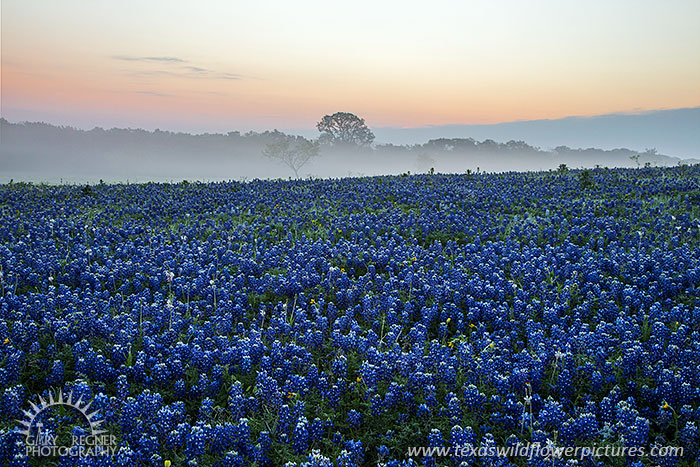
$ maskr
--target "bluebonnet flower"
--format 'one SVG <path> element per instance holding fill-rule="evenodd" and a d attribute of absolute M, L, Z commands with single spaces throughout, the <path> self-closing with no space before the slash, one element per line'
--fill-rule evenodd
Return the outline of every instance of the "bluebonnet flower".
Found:
<path fill-rule="evenodd" d="M 362 417 L 361 413 L 354 409 L 352 409 L 348 412 L 347 417 L 347 421 L 350 426 L 351 427 L 355 428 L 359 427 L 362 421 Z"/>
<path fill-rule="evenodd" d="M 338 465 L 342 467 L 359 467 L 364 462 L 364 447 L 361 441 L 350 440 L 345 442 L 345 449 L 342 450 L 337 460 Z"/>
<path fill-rule="evenodd" d="M 380 459 L 384 459 L 389 457 L 390 453 L 389 448 L 385 445 L 380 445 L 378 448 L 378 452 Z"/>
<path fill-rule="evenodd" d="M 565 420 L 566 414 L 563 409 L 561 403 L 555 401 L 550 397 L 545 401 L 543 406 L 539 413 L 538 418 L 540 425 L 549 430 L 556 429 Z"/>
<path fill-rule="evenodd" d="M 425 404 L 420 404 L 417 409 L 417 415 L 419 418 L 424 420 L 430 417 L 431 413 L 430 408 Z"/>
<path fill-rule="evenodd" d="M 324 432 L 324 422 L 317 417 L 309 424 L 308 431 L 309 437 L 309 441 L 313 443 L 320 442 L 323 436 Z"/>
<path fill-rule="evenodd" d="M 476 386 L 472 384 L 464 387 L 463 391 L 464 397 L 464 403 L 466 407 L 472 410 L 476 411 L 480 409 L 486 401 L 486 397 L 484 394 L 480 393 Z"/>
<path fill-rule="evenodd" d="M 211 419 L 214 409 L 214 403 L 213 399 L 209 398 L 202 399 L 201 405 L 199 411 L 199 420 L 205 422 Z"/>
<path fill-rule="evenodd" d="M 272 444 L 272 440 L 269 432 L 265 431 L 261 431 L 259 435 L 258 441 L 252 449 L 253 453 L 252 457 L 254 461 L 259 463 L 263 465 L 267 464 L 269 460 L 268 455 L 270 448 Z"/>
<path fill-rule="evenodd" d="M 3 413 L 9 418 L 20 418 L 23 408 L 26 391 L 22 385 L 17 385 L 5 389 L 0 399 L 0 407 Z"/>
<path fill-rule="evenodd" d="M 0 410 L 19 419 L 30 398 L 25 388 L 75 390 L 119 428 L 122 447 L 117 459 L 126 465 L 159 464 L 174 456 L 190 465 L 202 464 L 201 445 L 220 465 L 279 464 L 280 442 L 304 456 L 311 447 L 333 445 L 339 464 L 359 465 L 382 454 L 385 465 L 410 465 L 377 451 L 364 453 L 368 431 L 387 432 L 371 445 L 396 446 L 397 438 L 382 425 L 387 417 L 400 425 L 447 419 L 453 428 L 442 444 L 476 443 L 477 435 L 464 423 L 478 423 L 483 444 L 493 443 L 502 431 L 509 446 L 521 438 L 557 443 L 619 442 L 649 447 L 672 435 L 697 458 L 699 325 L 692 299 L 700 286 L 697 217 L 692 214 L 700 168 L 591 170 L 597 192 L 582 192 L 572 178 L 549 173 L 410 176 L 327 180 L 174 185 L 102 186 L 90 197 L 75 197 L 76 187 L 0 186 L 5 208 L 0 215 Z M 4 437 L 0 443 L 0 465 L 28 462 Z M 508 465 L 505 459 L 484 459 L 484 465 Z M 320 452 L 306 461 L 326 465 Z M 426 146 L 439 153 L 443 141 Z M 678 460 L 653 459 L 661 465 Z"/>
<path fill-rule="evenodd" d="M 292 445 L 296 452 L 300 454 L 304 452 L 308 449 L 309 433 L 308 426 L 308 422 L 306 418 L 302 416 L 298 420 L 293 432 Z"/>
<path fill-rule="evenodd" d="M 185 455 L 189 458 L 197 458 L 205 453 L 208 441 L 207 433 L 203 427 L 199 425 L 191 426 L 191 431 L 186 437 Z"/>
<path fill-rule="evenodd" d="M 679 436 L 680 445 L 684 447 L 686 451 L 684 455 L 691 459 L 697 457 L 699 453 L 700 441 L 700 429 L 699 431 L 696 422 L 687 421 L 680 431 Z"/>

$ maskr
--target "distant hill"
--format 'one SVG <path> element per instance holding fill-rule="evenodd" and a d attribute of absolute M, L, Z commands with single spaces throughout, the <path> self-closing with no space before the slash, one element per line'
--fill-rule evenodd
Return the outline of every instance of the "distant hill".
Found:
<path fill-rule="evenodd" d="M 596 148 L 609 150 L 620 148 L 626 148 L 640 152 L 654 148 L 660 153 L 686 158 L 700 159 L 700 107 L 653 111 L 636 114 L 613 114 L 590 117 L 571 117 L 553 120 L 543 120 L 523 121 L 486 125 L 450 125 L 415 128 L 373 128 L 378 143 L 407 144 L 416 144 L 438 138 L 465 138 L 470 137 L 478 140 L 491 139 L 498 141 L 521 140 L 546 150 L 564 145 L 574 148 Z"/>

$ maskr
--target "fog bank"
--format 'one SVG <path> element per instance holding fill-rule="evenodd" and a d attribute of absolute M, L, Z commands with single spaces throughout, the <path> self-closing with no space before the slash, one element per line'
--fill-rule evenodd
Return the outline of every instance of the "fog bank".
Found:
<path fill-rule="evenodd" d="M 276 131 L 196 135 L 181 133 L 127 129 L 95 129 L 88 131 L 39 123 L 10 123 L 3 119 L 0 138 L 0 182 L 21 181 L 60 183 L 132 182 L 198 180 L 207 181 L 288 178 L 294 175 L 282 162 L 264 157 L 262 152 L 266 145 L 282 134 Z M 432 169 L 443 173 L 526 171 L 555 169 L 563 163 L 571 168 L 594 167 L 634 167 L 646 165 L 671 166 L 681 163 L 696 164 L 699 160 L 679 158 L 650 152 L 640 153 L 626 149 L 608 150 L 589 149 L 579 150 L 561 146 L 553 150 L 545 151 L 520 141 L 501 143 L 491 140 L 477 141 L 470 138 L 441 139 L 408 146 L 378 145 L 371 147 L 347 147 L 322 146 L 319 156 L 312 159 L 298 171 L 301 177 L 336 177 L 427 172 Z"/>

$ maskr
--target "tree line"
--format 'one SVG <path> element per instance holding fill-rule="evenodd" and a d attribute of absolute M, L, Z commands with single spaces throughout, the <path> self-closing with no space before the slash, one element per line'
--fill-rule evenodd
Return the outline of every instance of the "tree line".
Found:
<path fill-rule="evenodd" d="M 679 160 L 656 153 L 652 148 L 642 153 L 625 149 L 605 150 L 595 149 L 572 149 L 565 146 L 544 150 L 521 141 L 496 142 L 490 139 L 479 141 L 472 138 L 436 138 L 422 144 L 406 145 L 376 144 L 374 134 L 363 119 L 349 112 L 338 112 L 322 117 L 316 125 L 319 135 L 315 138 L 289 135 L 277 130 L 243 133 L 239 132 L 194 134 L 159 130 L 94 128 L 89 130 L 39 123 L 10 123 L 2 118 L 2 152 L 0 160 L 8 171 L 25 172 L 39 164 L 48 171 L 72 165 L 86 170 L 103 168 L 126 174 L 133 173 L 129 165 L 138 166 L 144 174 L 175 173 L 192 173 L 191 177 L 197 177 L 192 168 L 192 157 L 206 161 L 211 170 L 205 176 L 215 177 L 222 173 L 234 173 L 238 176 L 267 177 L 273 174 L 272 166 L 254 165 L 262 157 L 298 179 L 311 160 L 323 153 L 324 159 L 314 164 L 319 175 L 353 170 L 359 175 L 366 173 L 394 173 L 408 169 L 423 172 L 433 169 L 450 172 L 481 168 L 485 170 L 541 170 L 565 164 L 570 167 L 668 165 L 676 165 Z"/>

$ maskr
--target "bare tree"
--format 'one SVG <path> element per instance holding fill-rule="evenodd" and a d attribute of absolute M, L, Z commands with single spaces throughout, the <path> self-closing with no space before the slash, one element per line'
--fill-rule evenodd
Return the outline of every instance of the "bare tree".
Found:
<path fill-rule="evenodd" d="M 348 144 L 362 146 L 370 145 L 374 140 L 375 136 L 362 119 L 351 113 L 345 112 L 338 112 L 332 115 L 325 115 L 317 125 L 317 128 L 322 134 L 320 138 L 325 142 L 333 144 Z"/>
<path fill-rule="evenodd" d="M 300 136 L 289 136 L 285 135 L 276 138 L 273 142 L 267 144 L 262 152 L 264 156 L 274 160 L 279 160 L 289 167 L 294 173 L 295 177 L 299 179 L 299 171 L 311 158 L 319 155 L 319 141 L 312 141 Z"/>
<path fill-rule="evenodd" d="M 630 159 L 635 161 L 637 165 L 638 169 L 640 167 L 640 163 L 639 160 L 641 155 L 640 154 L 636 154 L 628 157 L 630 158 Z"/>

